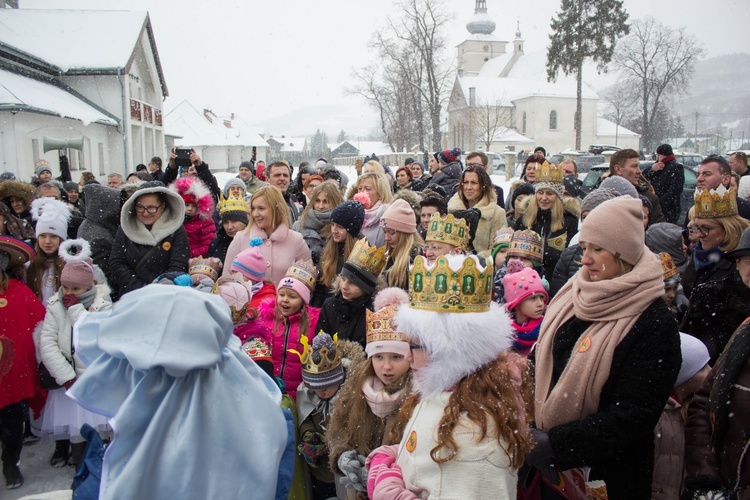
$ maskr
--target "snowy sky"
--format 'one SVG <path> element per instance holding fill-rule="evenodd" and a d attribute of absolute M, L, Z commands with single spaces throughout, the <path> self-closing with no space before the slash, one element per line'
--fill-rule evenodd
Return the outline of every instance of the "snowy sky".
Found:
<path fill-rule="evenodd" d="M 382 29 L 389 15 L 396 12 L 390 0 L 279 0 L 271 1 L 203 0 L 20 0 L 21 8 L 48 8 L 138 10 L 149 11 L 170 94 L 165 104 L 167 112 L 186 98 L 198 108 L 209 107 L 219 114 L 238 113 L 253 122 L 312 106 L 345 102 L 358 108 L 364 105 L 356 97 L 344 97 L 344 88 L 350 85 L 352 72 L 373 59 L 367 45 L 376 29 Z M 668 25 L 683 26 L 703 42 L 709 56 L 750 52 L 750 30 L 747 25 L 750 14 L 750 0 L 624 0 L 631 19 L 651 15 Z M 498 25 L 494 34 L 512 41 L 518 19 L 528 52 L 545 49 L 550 20 L 560 5 L 560 0 L 487 0 L 488 12 Z M 451 48 L 467 35 L 465 24 L 473 13 L 475 0 L 444 0 L 448 10 L 453 12 Z"/>

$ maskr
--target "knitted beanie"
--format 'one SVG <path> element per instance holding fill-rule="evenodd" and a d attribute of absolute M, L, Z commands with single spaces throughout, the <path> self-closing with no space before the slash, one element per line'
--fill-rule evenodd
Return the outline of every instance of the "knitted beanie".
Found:
<path fill-rule="evenodd" d="M 621 196 L 610 200 L 606 201 L 590 212 L 582 224 L 580 232 L 579 241 L 592 244 L 609 252 L 620 258 L 629 264 L 634 265 L 640 260 L 644 250 L 648 250 L 645 244 L 645 233 L 643 225 L 642 201 L 626 196 Z"/>
<path fill-rule="evenodd" d="M 66 182 L 62 185 L 64 186 L 64 190 L 67 192 L 71 191 L 80 192 L 80 189 L 78 184 L 74 182 Z"/>
<path fill-rule="evenodd" d="M 700 371 L 710 360 L 710 356 L 707 348 L 705 344 L 697 338 L 685 333 L 680 332 L 682 363 L 674 386 L 676 387 L 686 382 Z"/>
<path fill-rule="evenodd" d="M 532 268 L 526 267 L 518 261 L 513 260 L 508 263 L 508 272 L 503 278 L 505 305 L 507 310 L 511 311 L 521 304 L 525 300 L 535 294 L 543 294 L 545 297 L 545 303 L 550 299 L 546 290 L 538 273 Z M 523 268 L 519 270 L 514 266 L 519 264 Z"/>
<path fill-rule="evenodd" d="M 232 320 L 235 325 L 248 321 L 247 313 L 248 305 L 252 297 L 250 290 L 239 282 L 231 280 L 221 281 L 218 285 L 218 293 L 225 301 L 230 308 L 232 315 Z"/>
<path fill-rule="evenodd" d="M 67 239 L 68 222 L 71 216 L 70 210 L 64 202 L 48 197 L 34 199 L 31 205 L 31 213 L 34 220 L 36 220 L 36 234 L 52 234 L 57 236 L 63 240 Z"/>
<path fill-rule="evenodd" d="M 562 202 L 564 194 L 565 187 L 564 183 L 545 181 L 539 181 L 534 184 L 535 193 L 540 191 L 541 189 L 545 189 L 553 191 Z"/>
<path fill-rule="evenodd" d="M 369 207 L 370 202 L 366 194 L 359 193 L 355 195 L 353 200 L 342 203 L 333 209 L 330 219 L 332 223 L 335 223 L 345 228 L 347 232 L 354 237 L 358 236 L 364 223 L 365 209 Z"/>
<path fill-rule="evenodd" d="M 277 292 L 284 288 L 291 289 L 300 296 L 305 304 L 309 304 L 312 290 L 314 289 L 317 275 L 317 269 L 310 259 L 297 261 L 288 269 L 284 277 L 279 283 L 277 287 Z"/>
<path fill-rule="evenodd" d="M 239 253 L 232 263 L 230 269 L 232 273 L 238 272 L 246 278 L 255 282 L 263 281 L 266 275 L 266 271 L 268 266 L 260 250 L 260 245 L 262 245 L 262 239 L 257 237 L 249 241 L 250 247 Z"/>
<path fill-rule="evenodd" d="M 223 193 L 225 198 L 230 197 L 228 192 L 230 187 L 235 185 L 241 187 L 243 192 L 243 198 L 246 194 L 246 186 L 244 182 L 240 179 L 235 177 L 236 178 L 231 178 L 227 180 L 223 188 Z"/>
<path fill-rule="evenodd" d="M 60 276 L 60 282 L 63 286 L 90 289 L 94 286 L 93 267 L 93 262 L 90 257 L 91 253 L 90 247 L 87 241 L 83 239 L 74 239 L 63 242 L 58 249 L 58 253 L 62 259 L 66 262 Z"/>
<path fill-rule="evenodd" d="M 605 188 L 612 189 L 622 195 L 628 195 L 634 198 L 638 198 L 638 193 L 632 183 L 620 176 L 611 175 L 602 181 L 599 188 Z"/>
<path fill-rule="evenodd" d="M 46 171 L 52 174 L 52 171 L 47 161 L 43 159 L 39 159 L 35 164 L 36 168 L 35 173 L 38 178 L 42 172 Z"/>
<path fill-rule="evenodd" d="M 670 156 L 673 154 L 673 150 L 671 145 L 669 144 L 662 144 L 656 149 L 656 153 L 662 155 L 666 156 Z"/>
<path fill-rule="evenodd" d="M 533 184 L 528 183 L 524 182 L 517 186 L 513 189 L 512 193 L 510 210 L 515 210 L 515 203 L 518 197 L 522 195 L 531 195 L 535 193 Z"/>
<path fill-rule="evenodd" d="M 601 187 L 591 192 L 582 200 L 580 210 L 582 214 L 589 212 L 606 201 L 620 196 L 620 193 L 612 189 Z"/>
<path fill-rule="evenodd" d="M 381 217 L 380 224 L 385 229 L 392 229 L 406 234 L 416 233 L 417 230 L 416 217 L 415 213 L 411 206 L 403 199 L 399 199 L 390 204 Z"/>
<path fill-rule="evenodd" d="M 324 390 L 342 384 L 344 380 L 344 371 L 340 356 L 337 356 L 337 347 L 330 335 L 326 333 L 322 332 L 313 338 L 307 361 L 303 366 L 302 373 L 302 378 L 306 385 L 315 390 Z"/>
<path fill-rule="evenodd" d="M 435 156 L 438 160 L 440 162 L 444 164 L 449 164 L 457 161 L 462 153 L 462 150 L 458 147 L 448 150 L 444 150 L 440 152 L 435 154 Z"/>

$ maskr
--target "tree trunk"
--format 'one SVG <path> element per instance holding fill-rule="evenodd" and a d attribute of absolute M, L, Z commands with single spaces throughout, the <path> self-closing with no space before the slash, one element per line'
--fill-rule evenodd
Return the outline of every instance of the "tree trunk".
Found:
<path fill-rule="evenodd" d="M 433 147 L 434 151 L 442 151 L 441 141 L 440 116 L 441 106 L 438 104 L 431 108 L 431 115 L 432 135 Z"/>
<path fill-rule="evenodd" d="M 581 150 L 581 135 L 582 113 L 582 61 L 577 70 L 577 100 L 574 124 L 576 136 L 575 137 L 575 150 Z"/>

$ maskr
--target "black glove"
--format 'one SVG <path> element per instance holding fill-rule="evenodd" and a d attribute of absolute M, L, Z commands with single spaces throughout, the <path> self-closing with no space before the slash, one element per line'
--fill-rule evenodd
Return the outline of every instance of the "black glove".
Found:
<path fill-rule="evenodd" d="M 550 483 L 555 485 L 559 485 L 559 476 L 554 464 L 554 458 L 552 449 L 548 434 L 540 429 L 532 428 L 530 431 L 534 444 L 534 448 L 530 451 L 526 457 L 525 462 L 529 465 L 538 469 L 546 480 Z"/>

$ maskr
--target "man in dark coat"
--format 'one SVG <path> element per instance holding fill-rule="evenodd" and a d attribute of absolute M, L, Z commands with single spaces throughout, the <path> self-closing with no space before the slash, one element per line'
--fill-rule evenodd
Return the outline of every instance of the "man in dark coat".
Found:
<path fill-rule="evenodd" d="M 651 212 L 649 222 L 651 224 L 666 222 L 659 198 L 655 193 L 651 191 L 651 187 L 646 180 L 641 174 L 639 163 L 640 156 L 637 151 L 630 149 L 624 149 L 616 152 L 611 158 L 610 163 L 610 176 L 619 176 L 629 181 L 635 187 L 638 194 L 647 198 L 651 204 L 653 209 Z"/>
<path fill-rule="evenodd" d="M 653 164 L 651 168 L 644 171 L 643 175 L 652 185 L 660 203 L 666 222 L 677 224 L 681 209 L 681 199 L 684 183 L 684 166 L 676 160 L 671 145 L 662 143 L 657 149 L 656 153 L 658 161 Z"/>
<path fill-rule="evenodd" d="M 457 186 L 463 169 L 459 159 L 461 152 L 460 148 L 454 148 L 450 150 L 445 150 L 434 154 L 434 156 L 437 161 L 434 172 L 432 171 L 433 176 L 428 187 L 429 188 L 433 185 L 438 185 L 444 188 L 449 198 L 456 192 Z"/>
<path fill-rule="evenodd" d="M 167 184 L 164 180 L 164 173 L 162 169 L 162 158 L 154 156 L 151 160 L 148 165 L 148 170 L 153 180 L 163 182 Z"/>

